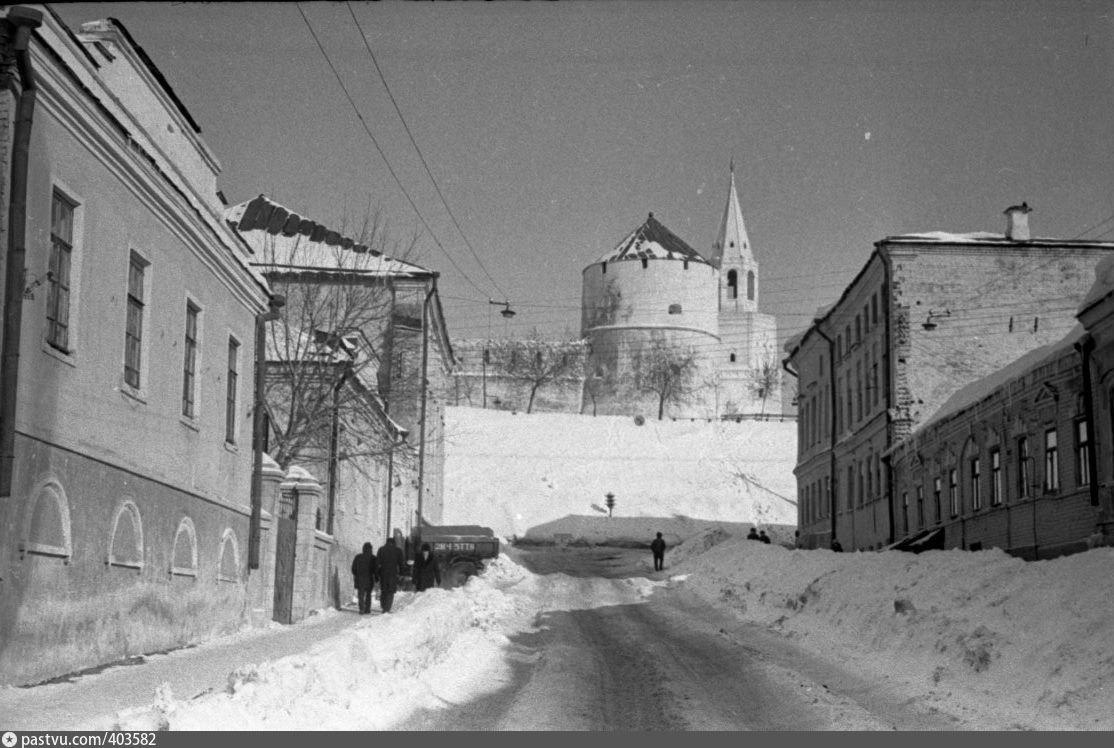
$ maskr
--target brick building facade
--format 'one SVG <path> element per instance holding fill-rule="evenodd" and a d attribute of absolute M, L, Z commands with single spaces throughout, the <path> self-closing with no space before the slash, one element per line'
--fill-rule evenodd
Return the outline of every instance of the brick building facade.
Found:
<path fill-rule="evenodd" d="M 939 409 L 962 385 L 994 373 L 1025 352 L 1059 341 L 1075 326 L 1075 307 L 1090 287 L 1096 263 L 1114 250 L 1114 243 L 1030 238 L 1027 204 L 1007 209 L 1007 232 L 960 234 L 937 232 L 889 237 L 878 242 L 867 263 L 833 306 L 819 312 L 810 328 L 786 342 L 786 366 L 798 376 L 800 407 L 797 474 L 801 540 L 806 547 L 827 547 L 834 537 L 847 549 L 876 549 L 900 539 L 889 451 Z"/>

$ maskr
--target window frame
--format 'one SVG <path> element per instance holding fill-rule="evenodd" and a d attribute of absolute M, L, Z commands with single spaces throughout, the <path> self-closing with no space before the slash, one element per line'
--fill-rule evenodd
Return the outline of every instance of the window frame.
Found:
<path fill-rule="evenodd" d="M 51 193 L 50 222 L 50 247 L 46 280 L 47 288 L 45 341 L 47 345 L 68 356 L 73 350 L 70 333 L 75 245 L 75 236 L 80 203 L 55 186 Z M 68 235 L 63 236 L 56 230 L 60 228 L 55 212 L 60 205 L 68 209 Z"/>
<path fill-rule="evenodd" d="M 238 420 L 236 416 L 238 405 L 239 373 L 239 356 L 241 348 L 241 343 L 235 336 L 230 334 L 227 342 L 226 383 L 225 445 L 236 446 L 238 433 Z"/>
<path fill-rule="evenodd" d="M 1019 499 L 1025 499 L 1030 497 L 1032 488 L 1032 466 L 1030 460 L 1028 435 L 1017 438 L 1017 453 L 1018 457 L 1017 468 L 1017 486 Z"/>
<path fill-rule="evenodd" d="M 1045 430 L 1045 458 L 1044 463 L 1045 473 L 1043 482 L 1045 493 L 1057 493 L 1060 489 L 1058 442 L 1058 431 L 1054 426 Z"/>
<path fill-rule="evenodd" d="M 991 475 L 990 488 L 990 506 L 1000 506 L 1003 502 L 1002 466 L 1001 459 L 1001 449 L 998 447 L 993 447 L 989 450 Z"/>
<path fill-rule="evenodd" d="M 981 455 L 976 455 L 969 461 L 970 474 L 971 508 L 973 512 L 982 509 L 981 474 Z"/>
<path fill-rule="evenodd" d="M 186 310 L 185 327 L 183 341 L 183 368 L 181 416 L 191 421 L 195 421 L 198 417 L 197 408 L 197 374 L 200 357 L 201 325 L 201 306 L 187 296 L 186 303 Z M 192 337 L 191 334 L 191 319 L 192 321 Z"/>
<path fill-rule="evenodd" d="M 143 332 L 148 328 L 150 309 L 149 304 L 151 280 L 149 270 L 151 263 L 137 250 L 131 249 L 128 254 L 127 277 L 125 299 L 125 327 L 122 381 L 126 391 L 136 397 L 143 398 L 148 377 L 149 358 L 147 354 L 148 341 Z M 134 382 L 129 376 L 134 375 Z"/>
<path fill-rule="evenodd" d="M 949 509 L 950 517 L 954 518 L 959 516 L 960 507 L 958 485 L 958 468 L 950 468 L 948 475 L 949 482 L 948 484 L 949 492 L 948 496 L 949 500 Z"/>
<path fill-rule="evenodd" d="M 1083 418 L 1074 421 L 1074 428 L 1076 455 L 1077 485 L 1087 487 L 1090 483 L 1090 439 L 1087 419 Z"/>

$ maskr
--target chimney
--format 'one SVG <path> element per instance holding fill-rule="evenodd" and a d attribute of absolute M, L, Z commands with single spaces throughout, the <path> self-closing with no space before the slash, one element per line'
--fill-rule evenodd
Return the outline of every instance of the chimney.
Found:
<path fill-rule="evenodd" d="M 1027 205 L 1027 201 L 1021 204 L 1011 206 L 1003 212 L 1007 217 L 1007 225 L 1005 233 L 1005 239 L 1012 241 L 1026 241 L 1030 240 L 1030 235 L 1027 216 L 1033 210 Z"/>

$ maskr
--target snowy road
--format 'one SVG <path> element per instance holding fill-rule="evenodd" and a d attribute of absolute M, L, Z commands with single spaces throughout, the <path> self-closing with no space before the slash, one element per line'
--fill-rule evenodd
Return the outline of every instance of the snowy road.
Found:
<path fill-rule="evenodd" d="M 512 637 L 517 663 L 508 685 L 478 700 L 419 711 L 398 728 L 416 730 L 703 730 L 956 729 L 954 721 L 888 697 L 855 677 L 809 658 L 788 643 L 734 617 L 706 609 L 677 585 L 665 584 L 643 601 L 590 606 L 583 604 L 595 600 L 623 601 L 640 566 L 637 562 L 646 552 L 604 548 L 580 551 L 542 550 L 515 553 L 517 561 L 541 576 L 535 595 L 547 601 L 536 621 L 536 630 Z"/>

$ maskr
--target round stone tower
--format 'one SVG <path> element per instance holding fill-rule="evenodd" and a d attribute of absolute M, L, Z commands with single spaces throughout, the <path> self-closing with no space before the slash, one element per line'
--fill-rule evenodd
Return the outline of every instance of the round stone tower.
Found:
<path fill-rule="evenodd" d="M 713 418 L 716 412 L 713 359 L 707 354 L 718 346 L 719 276 L 717 268 L 653 217 L 652 212 L 644 223 L 623 239 L 614 249 L 582 270 L 582 336 L 589 342 L 589 365 L 583 411 L 598 414 L 641 414 L 649 418 Z"/>

